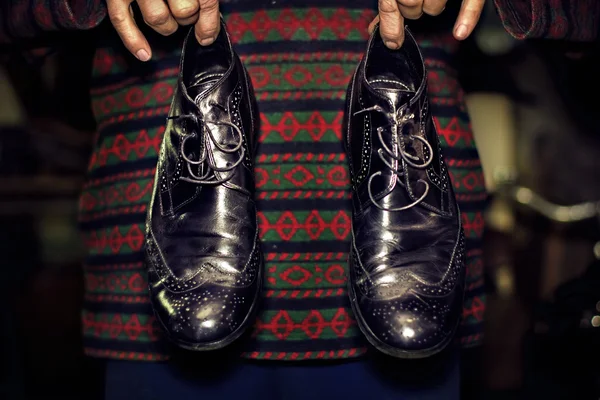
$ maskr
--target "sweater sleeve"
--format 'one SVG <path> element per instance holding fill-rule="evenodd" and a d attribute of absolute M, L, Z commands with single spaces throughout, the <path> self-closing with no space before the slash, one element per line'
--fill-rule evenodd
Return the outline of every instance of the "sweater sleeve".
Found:
<path fill-rule="evenodd" d="M 505 28 L 513 36 L 518 39 L 556 39 L 583 42 L 591 42 L 599 39 L 600 33 L 600 0 L 494 0 L 498 12 Z"/>
<path fill-rule="evenodd" d="M 95 27 L 101 23 L 108 13 L 104 0 L 5 0 L 0 3 L 0 44 L 7 44 L 26 39 L 33 39 L 48 32 L 70 30 L 87 30 Z"/>

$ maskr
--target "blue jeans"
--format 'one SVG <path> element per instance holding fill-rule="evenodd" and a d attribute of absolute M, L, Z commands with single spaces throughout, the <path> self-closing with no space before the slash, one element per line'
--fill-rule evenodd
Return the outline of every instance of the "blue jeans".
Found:
<path fill-rule="evenodd" d="M 204 361 L 182 364 L 176 362 L 162 363 L 151 363 L 120 361 L 108 361 L 106 375 L 106 400 L 238 400 L 338 400 L 371 399 L 386 400 L 459 400 L 459 358 L 456 352 L 434 369 L 422 365 L 422 361 L 402 360 L 388 360 L 379 364 L 367 358 L 359 360 L 333 363 L 321 362 L 312 364 L 300 363 L 255 362 L 239 360 L 224 362 Z"/>

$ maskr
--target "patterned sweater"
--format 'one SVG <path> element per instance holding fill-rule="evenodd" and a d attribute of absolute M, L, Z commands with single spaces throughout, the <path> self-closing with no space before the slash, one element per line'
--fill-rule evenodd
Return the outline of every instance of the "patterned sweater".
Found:
<path fill-rule="evenodd" d="M 260 108 L 261 132 L 256 164 L 260 232 L 266 259 L 266 282 L 263 305 L 243 357 L 255 359 L 288 360 L 351 358 L 365 353 L 365 343 L 350 312 L 345 286 L 345 268 L 350 228 L 349 177 L 340 138 L 345 88 L 366 44 L 366 26 L 375 15 L 371 0 L 289 0 L 285 1 L 237 0 L 223 3 L 223 10 L 233 42 L 252 78 Z M 153 60 L 143 65 L 128 55 L 112 29 L 100 26 L 93 66 L 91 95 L 98 133 L 80 203 L 80 220 L 88 255 L 85 261 L 85 303 L 82 315 L 86 354 L 93 356 L 133 360 L 161 360 L 169 356 L 149 305 L 143 262 L 144 221 L 165 121 L 178 72 L 181 36 L 166 38 L 147 32 L 154 54 Z M 481 168 L 460 89 L 450 62 L 458 44 L 447 33 L 417 37 L 427 62 L 432 111 L 461 210 L 467 241 L 467 288 L 460 341 L 467 347 L 480 342 L 484 302 L 481 255 L 482 213 L 486 196 Z M 596 1 L 531 2 L 516 9 L 509 0 L 495 0 L 508 31 L 519 38 L 546 37 L 588 41 L 596 39 L 598 32 L 597 18 L 586 17 L 600 10 Z M 60 0 L 12 0 L 5 4 L 0 22 L 0 43 L 34 37 L 41 32 L 63 29 L 88 29 L 97 27 L 106 15 L 104 3 Z M 584 25 L 572 22 L 585 9 Z"/>

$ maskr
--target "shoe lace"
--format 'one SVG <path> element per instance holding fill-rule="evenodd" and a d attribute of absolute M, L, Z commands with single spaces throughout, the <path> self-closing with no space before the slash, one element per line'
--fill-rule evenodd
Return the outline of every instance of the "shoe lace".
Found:
<path fill-rule="evenodd" d="M 235 168 L 245 159 L 245 149 L 243 146 L 243 134 L 239 127 L 233 123 L 226 121 L 216 121 L 206 120 L 194 114 L 182 114 L 177 116 L 167 117 L 172 120 L 178 119 L 189 121 L 196 129 L 190 134 L 183 137 L 180 144 L 180 152 L 183 159 L 186 163 L 190 177 L 181 176 L 179 179 L 196 184 L 217 185 L 225 182 L 231 179 L 235 173 Z M 186 155 L 185 148 L 187 141 L 191 138 L 200 138 L 198 132 L 206 132 L 208 137 L 218 150 L 229 155 L 240 151 L 240 157 L 233 163 L 227 162 L 226 167 L 219 167 L 211 162 L 207 154 L 208 150 L 206 145 L 202 147 L 202 153 L 198 160 L 193 160 Z M 228 126 L 236 133 L 239 139 L 233 147 L 218 142 L 208 125 L 221 126 Z M 193 166 L 204 164 L 208 167 L 203 175 L 198 175 L 193 172 Z M 210 104 L 226 111 L 225 108 L 215 103 Z M 224 175 L 219 179 L 215 173 L 221 173 Z"/>
<path fill-rule="evenodd" d="M 398 167 L 394 165 L 395 161 L 399 165 L 402 160 L 406 165 L 416 169 L 425 169 L 431 164 L 433 157 L 419 164 L 420 158 L 406 152 L 396 139 L 393 140 L 393 149 L 388 146 L 383 138 L 383 131 L 386 126 L 377 128 L 378 137 L 382 147 L 378 149 L 377 153 L 382 162 L 388 167 L 393 174 L 400 178 L 404 177 L 406 172 L 405 167 Z M 381 107 L 376 105 L 356 112 L 355 115 L 372 111 L 382 113 L 389 122 L 392 132 L 393 138 L 400 137 L 403 126 L 408 123 L 414 123 L 414 113 L 406 113 L 406 108 L 401 108 L 397 112 L 389 113 Z M 425 189 L 422 195 L 410 204 L 401 207 L 393 208 L 387 208 L 378 203 L 372 193 L 372 183 L 375 178 L 382 175 L 382 171 L 378 171 L 370 175 L 367 184 L 368 195 L 372 203 L 379 209 L 392 212 L 408 210 L 422 202 L 428 194 L 430 187 L 429 183 L 422 179 L 417 180 L 425 186 Z M 429 150 L 429 154 L 433 154 L 433 148 L 426 139 L 412 134 L 406 136 L 414 142 L 416 140 L 420 141 Z M 399 178 L 398 183 L 405 187 L 403 181 Z M 388 156 L 391 160 L 387 159 Z"/>

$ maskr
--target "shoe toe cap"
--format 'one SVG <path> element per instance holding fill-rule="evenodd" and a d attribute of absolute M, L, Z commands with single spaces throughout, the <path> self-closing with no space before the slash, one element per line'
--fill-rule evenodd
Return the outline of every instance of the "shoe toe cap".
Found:
<path fill-rule="evenodd" d="M 370 336 L 382 345 L 389 348 L 394 352 L 410 357 L 428 356 L 442 350 L 452 338 L 460 318 L 460 307 L 447 299 L 425 299 L 421 296 L 408 294 L 399 299 L 382 301 L 364 299 L 359 306 L 361 316 L 370 331 Z"/>
<path fill-rule="evenodd" d="M 461 317 L 463 305 L 464 281 L 464 240 L 459 232 L 459 241 L 450 242 L 445 246 L 426 251 L 404 252 L 394 257 L 386 257 L 391 262 L 387 266 L 370 268 L 376 262 L 365 255 L 361 258 L 354 250 L 351 267 L 354 272 L 353 287 L 356 296 L 355 303 L 363 331 L 375 346 L 387 353 L 401 357 L 410 358 L 426 357 L 443 350 L 453 337 Z M 376 271 L 367 275 L 364 270 Z"/>
<path fill-rule="evenodd" d="M 261 275 L 260 271 L 261 261 L 260 252 L 256 249 L 248 259 L 240 257 L 232 257 L 225 259 L 198 257 L 192 262 L 187 261 L 185 265 L 195 265 L 202 266 L 178 277 L 172 271 L 181 263 L 181 257 L 164 258 L 159 256 L 153 241 L 148 241 L 147 248 L 148 278 L 150 289 L 150 300 L 156 316 L 168 338 L 180 346 L 193 350 L 209 350 L 224 347 L 239 336 L 250 322 L 250 317 L 254 310 L 258 292 L 261 286 Z"/>
<path fill-rule="evenodd" d="M 213 287 L 202 287 L 185 293 L 174 293 L 163 287 L 157 291 L 153 297 L 153 306 L 158 319 L 164 327 L 170 339 L 182 346 L 196 349 L 221 347 L 229 343 L 229 339 L 235 339 L 237 332 L 241 329 L 251 313 L 254 299 L 247 294 L 227 288 L 213 286 Z"/>

